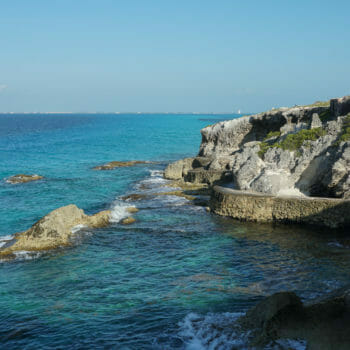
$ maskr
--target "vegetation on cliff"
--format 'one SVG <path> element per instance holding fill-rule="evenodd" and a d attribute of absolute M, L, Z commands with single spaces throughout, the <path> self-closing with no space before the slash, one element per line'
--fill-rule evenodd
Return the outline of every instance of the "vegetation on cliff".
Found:
<path fill-rule="evenodd" d="M 260 145 L 260 150 L 258 153 L 261 158 L 262 158 L 269 148 L 280 148 L 284 150 L 294 151 L 299 149 L 305 141 L 315 141 L 319 138 L 326 135 L 327 133 L 323 128 L 319 127 L 320 128 L 308 129 L 303 129 L 298 132 L 294 134 L 289 134 L 283 139 L 279 141 L 268 140 L 272 137 L 278 136 L 279 132 L 269 133 L 265 139 Z"/>

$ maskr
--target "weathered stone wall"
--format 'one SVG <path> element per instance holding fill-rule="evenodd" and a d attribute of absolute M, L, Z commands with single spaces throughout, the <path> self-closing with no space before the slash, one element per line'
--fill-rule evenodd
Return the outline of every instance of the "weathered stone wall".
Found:
<path fill-rule="evenodd" d="M 284 222 L 310 224 L 334 228 L 343 227 L 350 227 L 350 200 L 327 198 L 303 197 L 279 197 L 252 192 L 244 191 L 239 191 L 219 186 L 214 186 L 210 204 L 211 210 L 217 214 L 231 217 L 237 219 L 246 221 L 267 222 Z"/>

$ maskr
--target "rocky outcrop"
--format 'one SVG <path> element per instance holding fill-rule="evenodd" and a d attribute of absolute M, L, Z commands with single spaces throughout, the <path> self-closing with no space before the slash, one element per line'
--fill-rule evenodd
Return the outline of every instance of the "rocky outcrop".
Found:
<path fill-rule="evenodd" d="M 35 175 L 21 174 L 16 174 L 18 175 L 14 175 L 6 179 L 6 182 L 12 184 L 25 183 L 35 181 L 42 179 L 43 179 L 43 176 L 38 175 L 34 174 Z"/>
<path fill-rule="evenodd" d="M 350 286 L 346 286 L 329 294 L 322 298 L 310 301 L 303 304 L 298 296 L 291 292 L 283 292 L 277 293 L 263 300 L 250 310 L 239 321 L 243 329 L 250 331 L 250 340 L 251 346 L 256 346 L 261 347 L 267 344 L 271 345 L 275 341 L 279 339 L 302 339 L 307 341 L 308 349 L 313 350 L 327 350 L 332 349 L 345 350 L 350 348 Z"/>
<path fill-rule="evenodd" d="M 8 256 L 18 251 L 36 251 L 53 249 L 59 247 L 70 245 L 77 227 L 85 227 L 95 228 L 107 226 L 109 224 L 110 212 L 109 210 L 103 211 L 91 216 L 86 215 L 82 209 L 80 209 L 75 205 L 71 204 L 54 210 L 35 223 L 32 227 L 25 231 L 14 235 L 14 239 L 12 245 L 6 246 L 0 252 L 0 256 Z"/>
<path fill-rule="evenodd" d="M 121 224 L 125 225 L 129 225 L 137 221 L 136 220 L 136 219 L 132 217 L 128 217 L 124 218 L 121 222 Z"/>
<path fill-rule="evenodd" d="M 344 96 L 346 97 L 335 99 L 331 99 L 330 102 L 330 107 L 331 113 L 335 115 L 336 117 L 345 115 L 349 113 L 350 113 L 350 96 Z"/>
<path fill-rule="evenodd" d="M 181 179 L 187 175 L 188 171 L 188 170 L 192 169 L 193 165 L 194 158 L 186 158 L 174 162 L 169 164 L 166 168 L 164 173 L 164 177 L 167 179 L 172 180 L 176 180 Z"/>
<path fill-rule="evenodd" d="M 101 165 L 93 167 L 93 170 L 112 170 L 119 167 L 126 167 L 133 166 L 139 164 L 145 164 L 149 162 L 143 161 L 114 161 Z"/>
<path fill-rule="evenodd" d="M 218 186 L 214 186 L 210 202 L 210 207 L 213 212 L 219 215 L 227 216 L 243 221 L 268 222 L 296 223 L 330 227 L 333 228 L 350 227 L 350 200 L 346 200 L 331 198 L 303 197 L 295 196 L 283 196 L 279 197 L 250 191 L 239 191 Z"/>
<path fill-rule="evenodd" d="M 350 197 L 350 113 L 350 95 L 344 98 L 331 100 L 329 104 L 320 102 L 310 106 L 300 106 L 276 109 L 263 113 L 222 122 L 207 127 L 201 130 L 202 140 L 198 156 L 193 158 L 189 158 L 170 164 L 165 171 L 165 178 L 176 179 L 182 178 L 186 181 L 196 183 L 209 183 L 232 182 L 232 186 L 238 190 L 250 190 L 272 195 L 293 194 L 312 196 L 346 198 Z"/>

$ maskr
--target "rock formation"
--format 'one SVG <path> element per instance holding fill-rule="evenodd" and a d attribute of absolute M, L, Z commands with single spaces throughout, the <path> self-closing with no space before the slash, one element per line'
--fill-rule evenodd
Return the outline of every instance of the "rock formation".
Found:
<path fill-rule="evenodd" d="M 132 224 L 132 223 L 136 222 L 136 219 L 132 217 L 127 217 L 123 219 L 122 218 L 121 224 L 126 225 Z"/>
<path fill-rule="evenodd" d="M 350 199 L 350 95 L 339 99 L 333 99 L 326 103 L 318 103 L 308 106 L 274 109 L 267 112 L 217 123 L 201 130 L 202 140 L 198 155 L 193 158 L 187 158 L 168 165 L 164 175 L 167 179 L 180 180 L 197 184 L 203 183 L 213 185 L 228 182 L 232 188 L 241 191 L 251 191 L 262 194 L 281 197 L 304 196 Z M 281 221 L 288 221 L 287 217 L 280 216 Z M 314 219 L 320 213 L 312 212 Z M 250 219 L 242 214 L 241 220 Z M 294 219 L 290 221 L 305 222 L 304 220 Z M 296 210 L 302 213 L 302 206 Z M 262 206 L 263 211 L 269 209 Z M 328 219 L 323 221 L 327 222 L 332 226 Z M 240 215 L 229 215 L 235 217 Z"/>
<path fill-rule="evenodd" d="M 198 156 L 194 158 L 187 158 L 171 164 L 165 169 L 165 177 L 169 179 L 178 179 L 182 178 L 186 181 L 197 183 L 215 183 L 225 181 L 232 181 L 235 188 L 239 190 L 251 190 L 272 195 L 285 194 L 303 194 L 307 195 L 346 198 L 350 196 L 350 95 L 344 98 L 331 100 L 329 104 L 321 103 L 309 106 L 303 106 L 275 109 L 267 112 L 217 123 L 201 130 L 202 140 Z"/>
<path fill-rule="evenodd" d="M 110 210 L 103 211 L 91 216 L 86 215 L 82 209 L 80 209 L 75 205 L 71 204 L 54 210 L 35 223 L 32 227 L 25 231 L 14 235 L 14 241 L 12 245 L 6 246 L 0 250 L 0 256 L 9 256 L 18 251 L 33 251 L 54 249 L 58 247 L 70 245 L 76 226 L 81 227 L 85 226 L 91 228 L 95 228 L 107 226 L 109 224 Z"/>
<path fill-rule="evenodd" d="M 143 161 L 114 161 L 101 165 L 93 167 L 93 170 L 112 170 L 119 167 L 126 167 L 133 166 L 139 164 L 144 164 L 149 162 Z"/>
<path fill-rule="evenodd" d="M 34 174 L 35 175 L 21 174 L 16 174 L 18 175 L 14 175 L 6 179 L 6 182 L 13 184 L 24 183 L 35 181 L 42 179 L 43 179 L 43 176 L 38 175 Z"/>
<path fill-rule="evenodd" d="M 345 350 L 350 348 L 350 286 L 346 286 L 323 297 L 303 304 L 298 296 L 292 292 L 280 292 L 264 299 L 242 317 L 239 322 L 243 329 L 250 331 L 250 339 L 251 345 L 261 347 L 282 338 L 293 339 L 302 339 L 307 341 L 309 350 L 327 350 L 332 349 Z"/>

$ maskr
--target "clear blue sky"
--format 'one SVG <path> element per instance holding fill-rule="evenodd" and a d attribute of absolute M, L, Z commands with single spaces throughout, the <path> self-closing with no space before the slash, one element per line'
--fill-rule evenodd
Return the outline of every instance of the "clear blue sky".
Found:
<path fill-rule="evenodd" d="M 174 111 L 232 111 L 255 112 L 283 105 L 306 104 L 318 100 L 350 94 L 350 0 L 321 1 L 305 0 L 242 0 L 238 1 L 150 0 L 0 0 L 0 111 Z"/>

